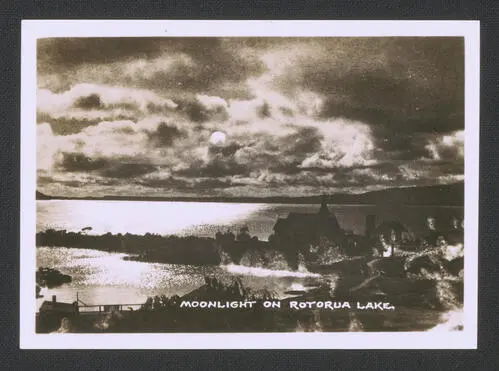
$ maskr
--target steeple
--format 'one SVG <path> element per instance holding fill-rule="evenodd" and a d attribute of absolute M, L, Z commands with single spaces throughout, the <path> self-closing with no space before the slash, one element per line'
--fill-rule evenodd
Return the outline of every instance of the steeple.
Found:
<path fill-rule="evenodd" d="M 323 216 L 324 217 L 329 217 L 330 215 L 329 209 L 328 209 L 326 201 L 327 197 L 324 195 L 322 195 L 322 199 L 321 206 L 319 211 L 319 215 Z"/>
<path fill-rule="evenodd" d="M 335 235 L 341 231 L 338 221 L 334 213 L 330 212 L 327 205 L 327 201 L 328 197 L 325 195 L 323 195 L 320 209 L 318 213 L 320 220 L 321 225 L 326 228 L 329 234 Z"/>

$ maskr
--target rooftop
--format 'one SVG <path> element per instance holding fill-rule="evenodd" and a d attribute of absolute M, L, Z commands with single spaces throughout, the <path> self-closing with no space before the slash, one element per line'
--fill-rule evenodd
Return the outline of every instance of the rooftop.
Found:
<path fill-rule="evenodd" d="M 72 303 L 68 303 L 49 301 L 44 301 L 41 306 L 39 310 L 41 312 L 55 311 L 60 312 L 64 312 L 71 313 L 76 312 L 76 308 L 75 307 Z"/>
<path fill-rule="evenodd" d="M 290 212 L 286 218 L 279 218 L 276 222 L 274 226 L 274 230 L 282 228 L 296 228 L 301 229 L 304 227 L 308 229 L 322 228 L 325 221 L 331 228 L 339 230 L 340 228 L 337 219 L 334 213 L 330 213 L 325 204 L 322 204 L 319 212 L 315 213 L 306 213 Z"/>

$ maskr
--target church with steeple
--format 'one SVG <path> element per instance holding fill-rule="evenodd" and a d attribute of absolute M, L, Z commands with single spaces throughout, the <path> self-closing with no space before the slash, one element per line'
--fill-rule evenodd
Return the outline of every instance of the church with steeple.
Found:
<path fill-rule="evenodd" d="M 274 226 L 274 233 L 275 239 L 281 243 L 303 244 L 317 243 L 321 237 L 326 237 L 332 241 L 339 242 L 343 240 L 344 232 L 340 227 L 336 216 L 328 208 L 325 195 L 323 196 L 321 205 L 317 213 L 297 213 L 293 212 L 289 213 L 287 218 L 279 218 Z"/>

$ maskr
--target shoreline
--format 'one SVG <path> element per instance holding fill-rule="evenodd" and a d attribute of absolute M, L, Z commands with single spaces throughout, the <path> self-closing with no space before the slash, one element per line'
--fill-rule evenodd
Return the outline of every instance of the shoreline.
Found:
<path fill-rule="evenodd" d="M 455 182 L 455 183 L 426 186 L 415 186 L 388 188 L 358 193 L 339 193 L 324 195 L 310 195 L 298 197 L 292 197 L 284 195 L 276 195 L 264 197 L 252 196 L 220 196 L 202 197 L 190 195 L 178 196 L 160 196 L 154 197 L 105 195 L 98 197 L 63 197 L 47 195 L 37 190 L 35 195 L 37 200 L 59 199 L 72 200 L 90 200 L 143 201 L 188 202 L 210 202 L 233 203 L 264 203 L 273 204 L 277 203 L 288 204 L 320 204 L 324 199 L 327 204 L 348 204 L 359 205 L 372 204 L 379 205 L 394 201 L 399 205 L 422 205 L 430 200 L 430 204 L 464 206 L 464 182 Z"/>
<path fill-rule="evenodd" d="M 256 201 L 238 201 L 222 200 L 218 201 L 212 200 L 164 200 L 122 199 L 111 199 L 89 198 L 54 198 L 52 199 L 36 199 L 36 202 L 70 201 L 99 201 L 112 203 L 113 202 L 136 202 L 181 203 L 202 203 L 225 204 L 229 204 L 233 205 L 242 204 L 269 205 L 277 206 L 282 205 L 320 205 L 320 201 L 314 202 L 305 202 L 291 201 L 287 202 L 277 201 L 274 202 L 254 200 Z M 464 208 L 464 202 L 450 202 L 445 204 L 403 203 L 397 204 L 396 208 L 405 207 L 416 208 L 420 207 L 425 208 Z M 328 203 L 329 206 L 344 207 L 366 207 L 385 208 L 389 209 L 395 206 L 388 206 L 384 203 L 333 203 Z"/>
<path fill-rule="evenodd" d="M 138 256 L 143 261 L 154 263 L 163 263 L 197 265 L 219 265 L 221 260 L 213 238 L 188 236 L 189 237 L 164 236 L 153 234 L 138 235 L 132 234 L 118 234 L 90 235 L 79 232 L 71 232 L 51 230 L 36 233 L 36 247 L 64 247 L 69 249 L 78 248 L 126 254 L 130 256 Z"/>

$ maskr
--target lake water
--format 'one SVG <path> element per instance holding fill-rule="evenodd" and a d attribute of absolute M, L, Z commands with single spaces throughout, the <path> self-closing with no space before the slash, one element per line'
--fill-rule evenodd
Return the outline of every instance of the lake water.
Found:
<path fill-rule="evenodd" d="M 288 204 L 257 204 L 174 202 L 96 201 L 77 200 L 49 200 L 45 201 L 37 201 L 37 231 L 42 231 L 50 228 L 58 230 L 79 231 L 83 228 L 92 227 L 91 234 L 120 233 L 130 233 L 134 234 L 157 233 L 163 235 L 193 235 L 207 237 L 213 237 L 218 230 L 224 231 L 229 228 L 235 233 L 241 226 L 248 226 L 250 234 L 262 240 L 267 240 L 277 219 L 286 216 L 291 212 L 316 213 L 319 209 L 319 205 L 315 204 L 292 205 Z M 358 234 L 365 234 L 365 219 L 368 214 L 377 215 L 377 223 L 394 220 L 400 222 L 416 233 L 421 233 L 425 230 L 426 216 L 431 215 L 437 219 L 437 227 L 445 229 L 450 227 L 452 215 L 462 219 L 463 207 L 402 206 L 396 205 L 379 206 L 359 205 L 329 205 L 330 211 L 334 212 L 342 228 Z"/>
<path fill-rule="evenodd" d="M 59 302 L 72 302 L 76 300 L 76 292 L 81 301 L 88 305 L 105 304 L 143 304 L 147 298 L 157 295 L 171 296 L 176 294 L 181 296 L 204 284 L 204 275 L 216 276 L 221 281 L 230 282 L 235 275 L 239 276 L 244 286 L 249 287 L 256 291 L 265 289 L 275 293 L 281 297 L 285 297 L 284 292 L 293 288 L 316 284 L 325 278 L 317 274 L 305 272 L 278 271 L 259 268 L 245 267 L 236 265 L 218 266 L 198 266 L 152 263 L 133 261 L 121 259 L 127 255 L 86 249 L 54 247 L 38 247 L 37 252 L 37 267 L 53 267 L 72 277 L 72 282 L 52 289 L 43 288 L 41 293 L 45 297 L 37 299 L 37 309 L 44 300 L 50 300 L 52 295 L 56 295 Z"/>
<path fill-rule="evenodd" d="M 244 285 L 256 290 L 266 289 L 281 295 L 284 291 L 320 282 L 328 278 L 305 272 L 277 271 L 237 266 L 199 267 L 185 265 L 157 264 L 122 260 L 125 255 L 84 249 L 39 247 L 37 251 L 37 267 L 53 267 L 72 276 L 73 282 L 50 290 L 44 288 L 41 293 L 45 297 L 37 300 L 38 307 L 45 300 L 50 300 L 51 295 L 56 295 L 59 301 L 71 302 L 75 300 L 77 291 L 80 299 L 87 304 L 142 304 L 148 296 L 184 294 L 204 284 L 204 275 L 212 274 L 223 279 L 229 279 L 235 275 L 241 275 Z M 51 228 L 59 230 L 78 231 L 86 227 L 92 227 L 91 234 L 118 233 L 142 234 L 149 233 L 204 236 L 213 237 L 218 230 L 224 231 L 228 228 L 235 232 L 242 226 L 248 226 L 250 234 L 266 241 L 277 218 L 287 216 L 289 212 L 300 212 L 313 213 L 318 211 L 320 205 L 247 204 L 168 202 L 84 201 L 66 200 L 37 201 L 37 232 Z M 363 235 L 365 227 L 365 219 L 368 214 L 376 214 L 378 223 L 384 220 L 398 220 L 418 234 L 425 229 L 425 216 L 433 215 L 444 229 L 449 224 L 452 216 L 463 217 L 463 209 L 458 207 L 418 207 L 329 205 L 330 210 L 335 213 L 342 228 Z"/>

